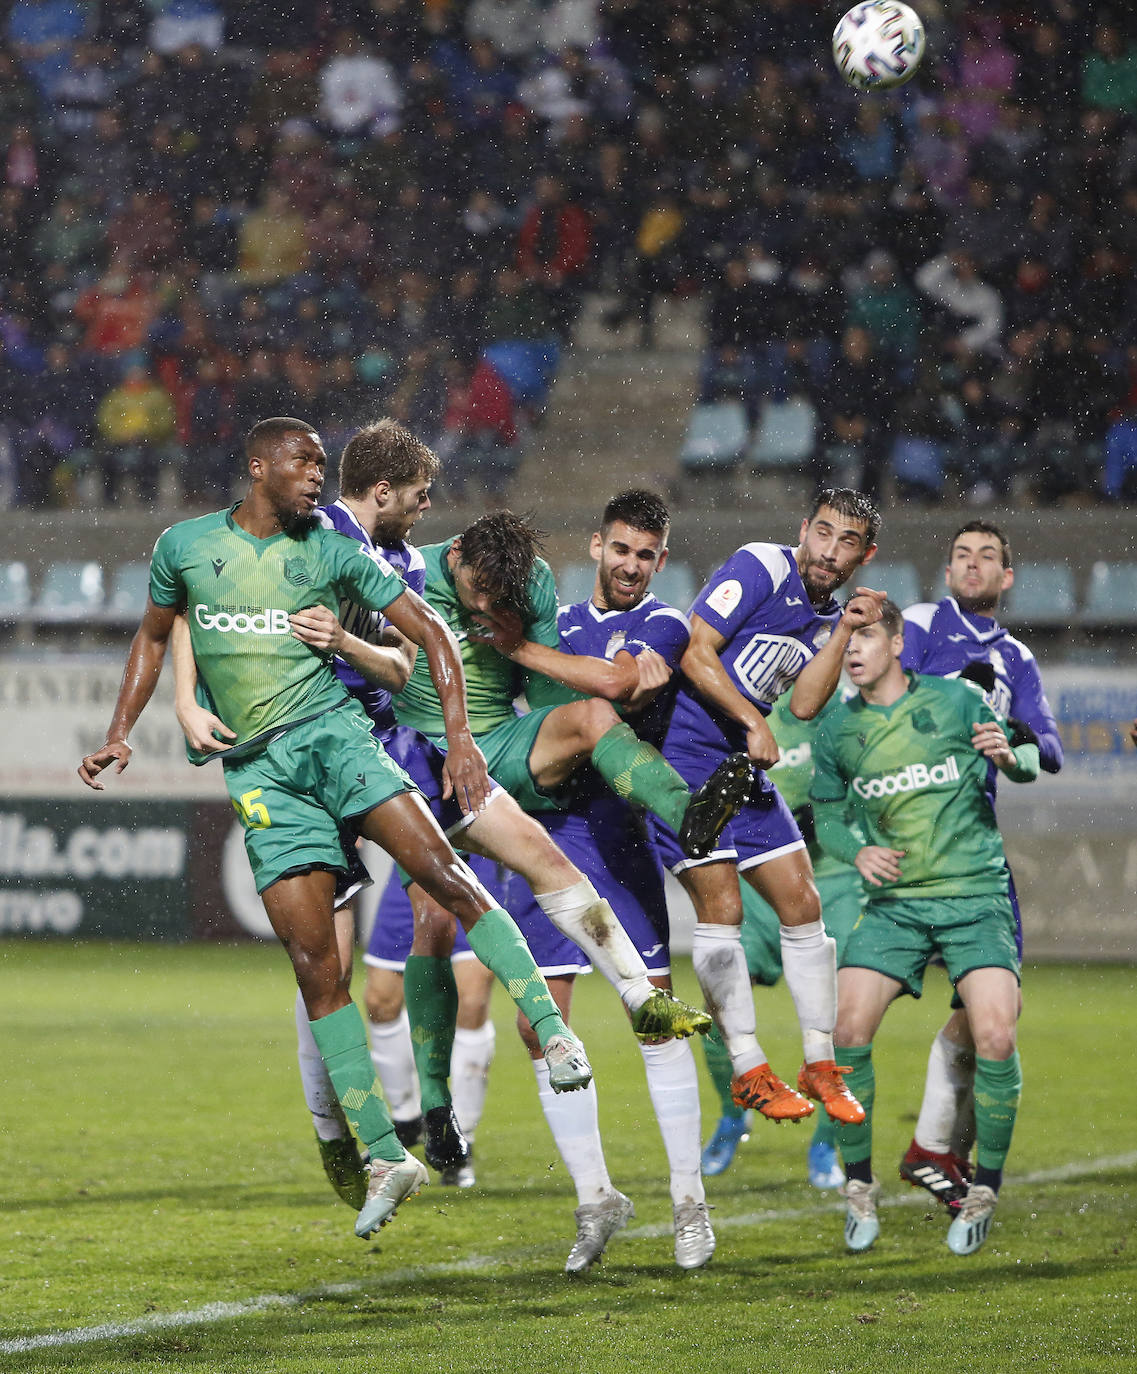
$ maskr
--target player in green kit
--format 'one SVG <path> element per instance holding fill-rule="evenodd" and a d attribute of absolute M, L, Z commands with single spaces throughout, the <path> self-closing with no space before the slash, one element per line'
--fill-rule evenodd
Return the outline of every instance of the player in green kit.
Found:
<path fill-rule="evenodd" d="M 879 1189 L 871 1168 L 871 1125 L 875 1083 L 872 1062 L 872 1039 L 891 1001 L 903 993 L 920 996 L 924 969 L 937 952 L 967 1011 L 976 1043 L 976 1173 L 946 1236 L 948 1247 L 961 1256 L 978 1250 L 988 1236 L 1023 1083 L 1016 1045 L 1020 970 L 1002 841 L 986 790 L 988 762 L 1014 782 L 1033 782 L 1040 769 L 1036 744 L 1009 745 L 1006 722 L 986 704 L 979 689 L 968 681 L 918 675 L 902 669 L 903 623 L 898 607 L 887 601 L 879 624 L 854 632 L 846 650 L 845 669 L 859 694 L 829 715 L 815 739 L 812 799 L 818 842 L 834 858 L 855 865 L 867 884 L 867 905 L 846 943 L 840 966 L 835 1044 L 849 1067 L 847 1081 L 867 1111 L 863 1124 L 838 1126 L 837 1136 L 847 1176 L 846 1247 L 866 1251 L 880 1234 L 875 1205 Z"/>
<path fill-rule="evenodd" d="M 159 536 L 151 562 L 150 598 L 130 651 L 107 739 L 78 769 L 83 782 L 101 791 L 100 772 L 111 765 L 120 773 L 130 761 L 129 734 L 156 686 L 175 618 L 185 609 L 203 704 L 229 726 L 235 740 L 222 756 L 227 788 L 243 824 L 250 863 L 271 924 L 289 954 L 315 1038 L 348 1121 L 370 1154 L 368 1187 L 354 1230 L 364 1238 L 387 1222 L 399 1204 L 426 1183 L 426 1169 L 399 1142 L 378 1087 L 360 1014 L 350 998 L 335 935 L 332 905 L 337 874 L 346 867 L 339 826 L 344 822 L 388 851 L 425 890 L 461 920 L 476 954 L 506 986 L 541 1038 L 552 1082 L 561 1091 L 584 1087 L 592 1078 L 588 1058 L 566 1027 L 520 934 L 448 843 L 414 784 L 371 735 L 371 721 L 334 675 L 330 656 L 308 646 L 297 634 L 297 615 L 319 605 L 336 613 L 342 598 L 377 611 L 421 649 L 439 691 L 449 752 L 446 779 L 466 811 L 478 812 L 490 792 L 485 762 L 468 729 L 460 648 L 442 621 L 381 558 L 318 522 L 314 515 L 327 462 L 318 433 L 301 420 L 281 416 L 256 425 L 245 440 L 250 484 L 246 498 L 229 510 L 178 523 Z"/>
<path fill-rule="evenodd" d="M 812 743 L 821 722 L 840 705 L 839 693 L 812 720 L 801 720 L 789 710 L 788 695 L 778 699 L 766 720 L 782 753 L 779 762 L 766 771 L 795 817 L 807 843 L 827 932 L 835 939 L 838 960 L 862 905 L 863 882 L 855 867 L 832 858 L 816 845 L 809 796 L 813 770 Z M 716 1027 L 703 1040 L 708 1070 L 721 1101 L 722 1114 L 702 1154 L 703 1173 L 714 1177 L 729 1168 L 740 1142 L 748 1137 L 750 1113 L 734 1102 L 731 1090 L 734 1068 Z M 782 976 L 780 924 L 777 915 L 748 882 L 740 882 L 743 915 L 740 938 L 751 982 L 764 987 L 774 987 Z M 820 1113 L 808 1151 L 808 1175 L 813 1186 L 823 1189 L 840 1187 L 846 1177 L 837 1160 L 835 1126 L 828 1114 Z"/>

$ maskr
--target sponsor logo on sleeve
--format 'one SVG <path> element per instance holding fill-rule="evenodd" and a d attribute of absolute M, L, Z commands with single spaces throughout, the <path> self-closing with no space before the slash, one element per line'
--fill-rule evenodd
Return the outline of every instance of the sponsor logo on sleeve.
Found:
<path fill-rule="evenodd" d="M 718 585 L 706 598 L 706 605 L 724 619 L 730 616 L 740 603 L 742 595 L 742 585 L 737 579 L 729 579 Z"/>

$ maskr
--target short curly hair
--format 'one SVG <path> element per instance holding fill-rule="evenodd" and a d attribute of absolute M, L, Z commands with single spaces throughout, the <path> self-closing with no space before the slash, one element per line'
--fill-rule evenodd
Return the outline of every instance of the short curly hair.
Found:
<path fill-rule="evenodd" d="M 508 510 L 484 514 L 457 537 L 459 561 L 469 569 L 478 584 L 502 607 L 512 611 L 527 622 L 531 617 L 528 590 L 534 564 L 542 552 L 544 533 L 532 523 L 531 517 L 518 515 Z"/>

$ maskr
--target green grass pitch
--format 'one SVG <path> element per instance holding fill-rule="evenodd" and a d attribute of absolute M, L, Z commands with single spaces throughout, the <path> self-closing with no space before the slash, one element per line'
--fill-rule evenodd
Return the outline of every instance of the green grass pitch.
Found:
<path fill-rule="evenodd" d="M 0 941 L 0 1371 L 186 1371 L 194 1374 L 533 1371 L 821 1372 L 1100 1371 L 1129 1367 L 1137 1352 L 1137 1132 L 1130 1093 L 1137 1011 L 1132 967 L 1031 967 L 1021 1034 L 1026 1091 L 996 1224 L 983 1252 L 961 1260 L 945 1249 L 946 1215 L 896 1178 L 896 1163 L 911 1134 L 929 1040 L 947 1008 L 942 974 L 932 974 L 924 1001 L 894 1006 L 877 1041 L 876 1168 L 884 1183 L 881 1240 L 861 1257 L 844 1253 L 840 1202 L 809 1188 L 803 1173 L 809 1128 L 758 1122 L 730 1172 L 707 1182 L 719 1248 L 708 1270 L 683 1275 L 674 1265 L 663 1155 L 636 1048 L 611 991 L 597 976 L 579 982 L 574 1017 L 596 1068 L 609 1171 L 639 1213 L 591 1275 L 570 1279 L 561 1269 L 574 1233 L 572 1188 L 550 1142 L 505 994 L 497 992 L 498 1053 L 477 1146 L 479 1186 L 463 1194 L 431 1185 L 371 1243 L 354 1239 L 351 1214 L 324 1182 L 295 1073 L 290 969 L 279 948 L 39 943 Z M 760 1036 L 783 1077 L 795 1074 L 800 1054 L 790 1001 L 783 988 L 758 994 Z M 676 968 L 678 991 L 696 992 L 688 961 Z M 703 1099 L 704 1138 L 717 1112 L 708 1088 Z"/>

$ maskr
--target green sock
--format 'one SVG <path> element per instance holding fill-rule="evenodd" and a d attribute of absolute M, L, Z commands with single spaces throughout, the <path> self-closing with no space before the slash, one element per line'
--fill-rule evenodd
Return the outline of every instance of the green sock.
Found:
<path fill-rule="evenodd" d="M 837 1051 L 839 1063 L 850 1065 L 850 1072 L 844 1075 L 845 1084 L 861 1104 L 865 1112 L 865 1121 L 858 1125 L 834 1124 L 835 1137 L 845 1166 L 866 1161 L 871 1158 L 873 1101 L 875 1094 L 875 1075 L 872 1062 L 872 1044 L 858 1047 L 842 1047 Z"/>
<path fill-rule="evenodd" d="M 567 1028 L 522 936 L 513 920 L 506 911 L 499 908 L 486 911 L 467 933 L 470 946 L 478 958 L 506 988 L 514 1002 L 530 1022 L 542 1048 L 553 1035 L 567 1033 Z"/>
<path fill-rule="evenodd" d="M 976 1057 L 975 1074 L 976 1160 L 980 1168 L 998 1171 L 1002 1169 L 1010 1145 L 1018 1107 L 1021 1099 L 1022 1079 L 1020 1058 L 1017 1049 L 1007 1060 L 997 1061 Z"/>
<path fill-rule="evenodd" d="M 311 1029 L 348 1122 L 372 1157 L 400 1161 L 405 1153 L 395 1133 L 370 1056 L 363 1020 L 355 1004 L 350 1002 L 346 1006 L 326 1016 L 310 1022 Z"/>
<path fill-rule="evenodd" d="M 685 782 L 656 749 L 640 740 L 628 724 L 621 722 L 611 727 L 596 744 L 591 755 L 592 764 L 618 796 L 649 809 L 675 831 L 679 831 L 690 797 L 690 792 Z"/>
<path fill-rule="evenodd" d="M 739 1120 L 745 1113 L 745 1109 L 735 1104 L 732 1098 L 730 1087 L 733 1076 L 731 1059 L 716 1025 L 705 1035 L 701 1037 L 707 1066 L 713 1084 L 720 1097 L 722 1116 Z"/>
<path fill-rule="evenodd" d="M 458 995 L 450 957 L 418 956 L 411 954 L 407 959 L 404 972 L 404 996 L 410 1023 L 413 1052 L 420 1085 L 423 1111 L 450 1104 L 449 1077 L 458 1006 Z"/>

